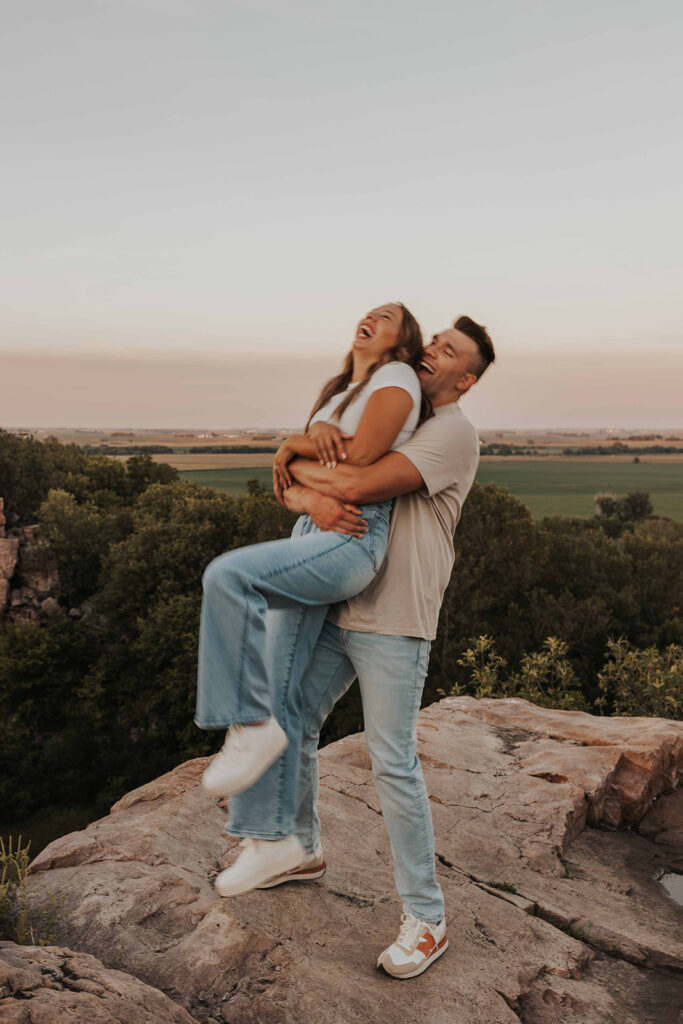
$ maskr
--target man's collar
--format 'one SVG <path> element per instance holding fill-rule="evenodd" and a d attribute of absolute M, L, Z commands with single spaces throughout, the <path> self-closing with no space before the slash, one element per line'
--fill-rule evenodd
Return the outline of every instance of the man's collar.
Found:
<path fill-rule="evenodd" d="M 433 409 L 434 416 L 438 416 L 446 413 L 455 411 L 459 408 L 457 399 L 455 401 L 443 404 L 438 406 Z"/>

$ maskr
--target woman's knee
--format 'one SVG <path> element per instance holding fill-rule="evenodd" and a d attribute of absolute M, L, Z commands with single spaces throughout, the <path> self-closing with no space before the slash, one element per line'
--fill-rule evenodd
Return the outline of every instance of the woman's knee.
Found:
<path fill-rule="evenodd" d="M 203 591 L 207 594 L 222 592 L 230 585 L 231 581 L 235 582 L 241 577 L 241 573 L 236 551 L 223 553 L 212 560 L 205 569 L 202 579 Z"/>

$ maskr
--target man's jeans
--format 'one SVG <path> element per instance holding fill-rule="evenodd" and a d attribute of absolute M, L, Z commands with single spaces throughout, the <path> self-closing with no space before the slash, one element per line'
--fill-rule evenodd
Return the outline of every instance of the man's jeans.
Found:
<path fill-rule="evenodd" d="M 366 737 L 375 785 L 391 842 L 396 885 L 406 910 L 423 920 L 437 923 L 444 915 L 443 896 L 435 875 L 434 836 L 429 802 L 417 753 L 416 725 L 429 655 L 430 642 L 416 638 L 343 630 L 326 621 L 300 686 L 296 701 L 300 717 L 299 728 L 293 730 L 288 750 L 249 790 L 230 799 L 229 834 L 277 839 L 296 832 L 307 850 L 312 853 L 320 839 L 320 825 L 316 808 L 318 789 L 318 743 L 321 726 L 334 705 L 358 675 L 362 698 Z"/>
<path fill-rule="evenodd" d="M 354 596 L 370 583 L 385 556 L 392 501 L 364 505 L 363 514 L 369 529 L 363 539 L 318 530 L 306 515 L 297 522 L 291 538 L 240 548 L 217 557 L 208 565 L 203 578 L 204 594 L 200 624 L 196 724 L 202 729 L 215 729 L 263 720 L 274 713 L 287 733 L 292 710 L 297 711 L 295 696 L 293 710 L 287 700 L 291 682 L 298 684 L 311 655 L 330 604 Z M 277 627 L 277 648 L 267 655 L 266 615 L 272 609 L 285 610 Z"/>

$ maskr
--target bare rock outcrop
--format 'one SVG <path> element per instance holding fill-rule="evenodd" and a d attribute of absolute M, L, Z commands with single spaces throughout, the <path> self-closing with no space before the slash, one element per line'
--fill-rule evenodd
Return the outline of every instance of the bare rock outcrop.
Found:
<path fill-rule="evenodd" d="M 63 948 L 51 947 L 19 946 L 9 942 L 0 942 L 0 1020 L 5 1024 L 119 1024 L 194 1024 L 191 1015 L 161 992 L 120 971 L 107 968 L 93 956 Z"/>
<path fill-rule="evenodd" d="M 60 586 L 55 558 L 48 545 L 41 538 L 39 524 L 12 528 L 6 536 L 3 498 L 0 498 L 0 617 L 7 615 L 12 621 L 35 621 L 44 613 L 48 613 L 58 604 L 54 595 Z"/>
<path fill-rule="evenodd" d="M 328 870 L 325 878 L 221 901 L 213 892 L 211 880 L 232 859 L 238 841 L 222 833 L 227 810 L 207 797 L 199 784 L 206 759 L 193 760 L 119 800 L 107 817 L 53 843 L 33 861 L 29 890 L 38 902 L 49 893 L 63 900 L 64 942 L 94 954 L 164 992 L 202 1024 L 296 1024 L 432 1020 L 433 1024 L 678 1024 L 683 1002 L 683 914 L 655 879 L 662 866 L 681 870 L 683 790 L 675 791 L 683 765 L 683 724 L 643 718 L 604 719 L 582 713 L 546 710 L 520 700 L 481 700 L 463 697 L 446 699 L 420 713 L 420 752 L 434 813 L 439 875 L 446 897 L 451 949 L 428 973 L 404 986 L 374 969 L 376 955 L 396 934 L 400 910 L 393 885 L 389 843 L 379 809 L 362 734 L 343 739 L 321 751 L 321 814 Z"/>

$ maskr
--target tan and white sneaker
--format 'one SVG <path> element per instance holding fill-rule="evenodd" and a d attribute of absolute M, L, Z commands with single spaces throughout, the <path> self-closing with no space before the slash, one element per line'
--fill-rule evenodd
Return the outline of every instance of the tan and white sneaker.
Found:
<path fill-rule="evenodd" d="M 422 973 L 448 949 L 445 917 L 437 924 L 430 924 L 420 920 L 410 913 L 403 913 L 401 919 L 402 923 L 397 940 L 381 953 L 377 962 L 377 967 L 383 967 L 388 974 L 399 979 L 409 979 Z"/>
<path fill-rule="evenodd" d="M 307 854 L 298 866 L 290 870 L 277 875 L 257 886 L 260 890 L 277 886 L 292 881 L 310 881 L 321 877 L 325 874 L 326 865 L 321 844 L 313 853 Z"/>

